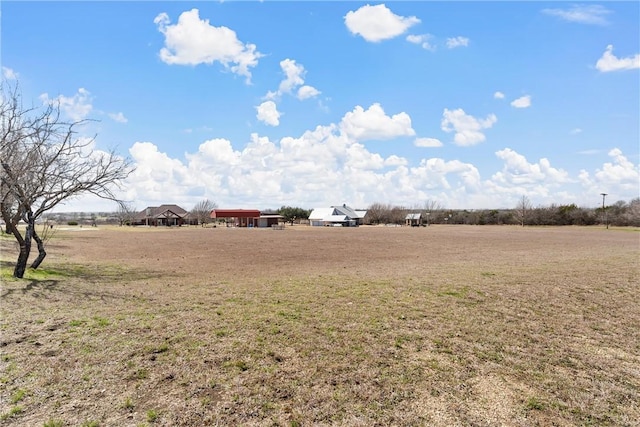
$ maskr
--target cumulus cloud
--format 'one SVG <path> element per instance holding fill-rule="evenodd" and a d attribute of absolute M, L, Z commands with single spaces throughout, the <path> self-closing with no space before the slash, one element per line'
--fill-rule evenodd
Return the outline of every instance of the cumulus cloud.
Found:
<path fill-rule="evenodd" d="M 16 80 L 19 78 L 19 74 L 12 69 L 8 67 L 2 66 L 2 74 L 5 80 Z"/>
<path fill-rule="evenodd" d="M 571 7 L 563 9 L 553 8 L 543 9 L 542 13 L 560 18 L 565 21 L 576 23 L 598 25 L 607 25 L 608 23 L 607 16 L 612 12 L 602 5 L 586 5 L 572 5 Z"/>
<path fill-rule="evenodd" d="M 488 115 L 485 119 L 479 119 L 465 113 L 464 109 L 449 110 L 445 108 L 441 124 L 441 129 L 446 132 L 455 132 L 454 137 L 454 144 L 461 146 L 472 146 L 484 141 L 486 138 L 482 130 L 491 128 L 497 121 L 497 117 L 493 114 Z"/>
<path fill-rule="evenodd" d="M 281 113 L 277 109 L 276 104 L 272 101 L 266 101 L 256 107 L 257 113 L 257 118 L 264 123 L 271 126 L 278 126 Z"/>
<path fill-rule="evenodd" d="M 121 111 L 117 113 L 109 113 L 108 116 L 113 120 L 120 123 L 126 123 L 129 121 L 128 120 Z"/>
<path fill-rule="evenodd" d="M 640 54 L 638 54 L 624 58 L 618 58 L 613 53 L 613 45 L 608 45 L 605 51 L 596 64 L 596 68 L 601 72 L 608 72 L 625 70 L 636 69 L 640 68 Z"/>
<path fill-rule="evenodd" d="M 469 43 L 469 38 L 460 36 L 449 38 L 448 38 L 446 42 L 446 44 L 447 48 L 451 49 L 459 47 L 467 47 Z"/>
<path fill-rule="evenodd" d="M 288 58 L 280 62 L 280 66 L 285 76 L 285 77 L 280 83 L 277 91 L 269 91 L 265 97 L 265 99 L 277 99 L 284 94 L 288 93 L 291 94 L 297 89 L 295 96 L 300 100 L 302 100 L 315 97 L 321 93 L 319 90 L 309 85 L 304 85 L 306 71 L 303 65 L 298 63 L 294 60 Z"/>
<path fill-rule="evenodd" d="M 530 95 L 526 95 L 516 99 L 510 103 L 511 106 L 515 108 L 527 108 L 531 106 L 531 97 Z"/>
<path fill-rule="evenodd" d="M 292 89 L 305 83 L 303 78 L 305 71 L 304 67 L 300 64 L 297 64 L 295 60 L 286 59 L 280 62 L 280 66 L 286 77 L 280 84 L 278 91 L 280 94 L 285 93 L 290 93 Z"/>
<path fill-rule="evenodd" d="M 505 97 L 504 93 L 500 92 L 501 91 L 496 91 L 493 96 L 496 99 L 504 99 Z"/>
<path fill-rule="evenodd" d="M 140 207 L 170 202 L 179 204 L 188 209 L 204 197 L 214 200 L 222 207 L 271 208 L 293 203 L 310 208 L 346 202 L 353 206 L 365 208 L 373 202 L 379 201 L 408 206 L 416 200 L 436 200 L 448 209 L 513 207 L 524 193 L 536 204 L 582 203 L 603 190 L 620 198 L 637 197 L 640 172 L 617 148 L 608 152 L 611 160 L 593 173 L 582 171 L 573 177 L 544 158 L 533 163 L 509 147 L 498 151 L 495 156 L 503 162 L 501 168 L 484 180 L 476 165 L 459 160 L 431 157 L 412 162 L 397 155 L 385 157 L 351 138 L 335 123 L 307 131 L 296 137 L 287 136 L 277 141 L 254 133 L 247 142 L 236 147 L 227 139 L 218 138 L 205 141 L 193 152 L 186 153 L 182 159 L 173 158 L 149 142 L 137 142 L 129 150 L 137 168 L 127 181 L 124 199 L 135 200 Z"/>
<path fill-rule="evenodd" d="M 80 121 L 86 119 L 93 109 L 92 100 L 90 92 L 83 88 L 79 88 L 77 93 L 70 97 L 60 95 L 57 97 L 51 99 L 47 93 L 41 94 L 39 98 L 45 104 L 55 104 L 59 105 L 62 112 L 73 121 Z"/>
<path fill-rule="evenodd" d="M 404 17 L 396 15 L 383 4 L 373 6 L 369 5 L 363 6 L 355 11 L 348 12 L 344 18 L 346 26 L 352 34 L 359 35 L 369 42 L 378 42 L 396 37 L 404 33 L 412 26 L 421 22 L 416 16 Z"/>
<path fill-rule="evenodd" d="M 427 148 L 439 147 L 443 146 L 442 142 L 439 140 L 435 138 L 416 138 L 414 142 L 414 145 L 418 147 L 429 147 Z"/>
<path fill-rule="evenodd" d="M 391 116 L 387 116 L 380 104 L 376 103 L 365 110 L 360 106 L 356 106 L 353 111 L 346 113 L 341 122 L 340 127 L 343 132 L 350 137 L 358 141 L 371 140 L 386 140 L 404 136 L 414 136 L 415 132 L 412 128 L 410 116 L 406 113 L 402 112 Z"/>
<path fill-rule="evenodd" d="M 219 27 L 211 26 L 208 19 L 199 19 L 199 9 L 194 9 L 181 13 L 176 24 L 172 24 L 168 15 L 164 12 L 157 15 L 154 21 L 158 29 L 165 37 L 165 46 L 161 49 L 159 54 L 162 61 L 168 64 L 189 65 L 220 63 L 226 68 L 239 75 L 246 77 L 247 84 L 251 79 L 250 68 L 256 66 L 263 55 L 256 50 L 256 45 L 241 42 L 234 31 L 224 26 Z"/>
<path fill-rule="evenodd" d="M 318 96 L 321 92 L 317 90 L 317 89 L 313 87 L 308 85 L 304 85 L 299 88 L 297 94 L 297 98 L 301 100 L 312 98 Z"/>
<path fill-rule="evenodd" d="M 598 184 L 609 186 L 614 186 L 621 187 L 628 190 L 634 190 L 638 191 L 640 186 L 640 166 L 632 164 L 619 148 L 614 148 L 608 152 L 608 155 L 613 161 L 604 163 L 602 167 L 595 172 L 595 179 Z"/>
<path fill-rule="evenodd" d="M 538 163 L 529 163 L 524 156 L 509 148 L 506 148 L 495 153 L 498 158 L 504 161 L 503 169 L 492 177 L 493 181 L 503 184 L 509 184 L 517 186 L 529 186 L 538 184 L 553 185 L 558 185 L 569 181 L 569 176 L 566 171 L 552 167 L 548 159 L 544 158 L 540 159 Z"/>
<path fill-rule="evenodd" d="M 423 34 L 421 35 L 408 35 L 406 38 L 407 41 L 411 43 L 420 45 L 423 48 L 430 51 L 435 51 L 436 47 L 430 42 L 434 37 L 430 34 Z"/>

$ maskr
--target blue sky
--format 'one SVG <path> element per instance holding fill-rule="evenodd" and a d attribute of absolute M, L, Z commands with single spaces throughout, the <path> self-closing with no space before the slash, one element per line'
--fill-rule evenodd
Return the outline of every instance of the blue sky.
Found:
<path fill-rule="evenodd" d="M 68 120 L 95 119 L 82 127 L 80 137 L 96 135 L 94 151 L 116 148 L 121 155 L 130 157 L 137 167 L 118 194 L 139 208 L 173 202 L 189 209 L 205 197 L 226 208 L 275 208 L 285 205 L 313 208 L 345 203 L 363 209 L 375 201 L 416 208 L 430 199 L 447 208 L 511 208 L 525 194 L 534 205 L 569 204 L 597 207 L 605 191 L 611 202 L 639 197 L 640 185 L 640 4 L 636 2 L 327 2 L 32 2 L 3 1 L 2 6 L 2 71 L 6 81 L 18 81 L 25 101 L 36 106 L 59 101 Z M 115 210 L 114 203 L 82 197 L 57 210 Z"/>

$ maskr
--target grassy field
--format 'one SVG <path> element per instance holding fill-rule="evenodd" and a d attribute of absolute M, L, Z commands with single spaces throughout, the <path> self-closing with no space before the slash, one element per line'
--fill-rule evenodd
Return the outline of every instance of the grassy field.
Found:
<path fill-rule="evenodd" d="M 17 249 L 9 238 L 2 237 L 2 286 L 0 304 L 0 426 L 445 426 L 637 426 L 640 419 L 640 232 L 631 229 L 484 227 L 450 225 L 421 228 L 358 227 L 354 229 L 289 227 L 282 231 L 215 228 L 108 228 L 59 230 L 49 245 L 49 256 L 39 270 L 18 281 L 10 277 Z"/>

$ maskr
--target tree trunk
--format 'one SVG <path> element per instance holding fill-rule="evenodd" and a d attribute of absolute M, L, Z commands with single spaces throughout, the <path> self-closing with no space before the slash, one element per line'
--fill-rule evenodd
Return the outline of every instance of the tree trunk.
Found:
<path fill-rule="evenodd" d="M 34 227 L 33 232 L 33 239 L 36 241 L 39 253 L 38 256 L 33 262 L 30 266 L 30 268 L 35 269 L 37 269 L 41 263 L 42 263 L 45 258 L 47 254 L 45 248 L 43 240 L 40 237 L 36 232 Z"/>
<path fill-rule="evenodd" d="M 13 277 L 18 278 L 23 278 L 26 270 L 27 264 L 31 249 L 31 236 L 32 230 L 31 225 L 27 225 L 24 239 L 20 238 L 19 241 L 20 247 L 20 251 L 14 270 Z M 14 235 L 19 234 L 19 232 L 16 228 Z"/>

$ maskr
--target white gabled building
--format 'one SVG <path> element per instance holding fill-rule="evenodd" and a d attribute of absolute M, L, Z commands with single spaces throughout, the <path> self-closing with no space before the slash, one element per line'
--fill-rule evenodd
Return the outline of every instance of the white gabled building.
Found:
<path fill-rule="evenodd" d="M 345 226 L 350 227 L 362 225 L 366 211 L 356 210 L 343 204 L 342 206 L 333 206 L 329 208 L 318 208 L 313 210 L 309 216 L 309 221 L 311 226 Z"/>

